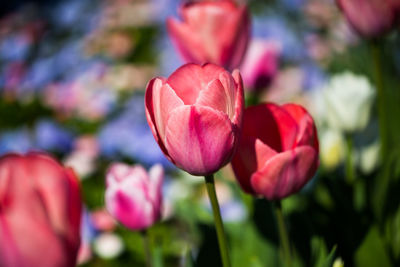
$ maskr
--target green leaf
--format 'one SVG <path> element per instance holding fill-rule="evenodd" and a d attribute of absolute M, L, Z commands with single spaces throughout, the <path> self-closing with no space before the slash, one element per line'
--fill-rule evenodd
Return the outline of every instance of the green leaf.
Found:
<path fill-rule="evenodd" d="M 364 267 L 373 267 L 377 266 L 384 267 L 390 267 L 391 265 L 389 255 L 385 249 L 385 245 L 380 234 L 377 226 L 372 226 L 369 231 L 362 243 L 358 249 L 355 254 L 355 266 Z"/>

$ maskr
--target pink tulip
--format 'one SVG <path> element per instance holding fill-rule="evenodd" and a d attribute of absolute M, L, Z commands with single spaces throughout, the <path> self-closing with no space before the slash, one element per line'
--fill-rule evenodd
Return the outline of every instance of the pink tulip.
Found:
<path fill-rule="evenodd" d="M 346 18 L 353 28 L 357 32 L 362 36 L 368 38 L 375 38 L 389 31 L 393 28 L 396 18 L 396 8 L 398 7 L 397 0 L 336 0 L 338 5 L 345 15 Z"/>
<path fill-rule="evenodd" d="M 144 230 L 152 225 L 161 218 L 162 194 L 161 190 L 164 174 L 161 165 L 156 165 L 151 168 L 148 174 L 141 165 L 130 166 L 122 163 L 114 163 L 107 172 L 106 179 L 106 206 L 111 215 L 126 227 L 132 230 Z"/>
<path fill-rule="evenodd" d="M 238 149 L 233 158 L 232 162 L 232 166 L 237 179 L 244 191 L 251 194 L 262 195 L 270 200 L 278 200 L 297 192 L 310 180 L 315 173 L 318 165 L 318 156 L 319 152 L 317 135 L 315 126 L 312 118 L 303 107 L 295 104 L 287 104 L 282 106 L 278 106 L 274 104 L 262 104 L 247 108 L 244 113 L 243 124 L 243 130 Z"/>
<path fill-rule="evenodd" d="M 0 158 L 0 266 L 14 267 L 35 266 L 50 267 L 75 266 L 80 240 L 81 199 L 78 181 L 72 170 L 63 167 L 51 157 L 41 153 L 29 153 L 25 155 L 9 154 Z"/>
<path fill-rule="evenodd" d="M 228 69 L 231 70 L 239 66 L 245 54 L 250 34 L 250 24 L 249 15 L 246 6 L 242 5 L 239 6 L 231 0 L 222 0 L 218 1 L 203 1 L 187 3 L 181 6 L 179 11 L 183 21 L 181 22 L 173 18 L 168 18 L 167 22 L 167 26 L 170 37 L 185 61 L 189 63 L 203 64 L 208 62 L 223 66 Z"/>
<path fill-rule="evenodd" d="M 160 147 L 169 160 L 182 169 L 194 175 L 205 175 L 213 173 L 229 162 L 233 154 L 241 127 L 241 122 L 244 105 L 243 87 L 241 77 L 238 70 L 233 71 L 232 75 L 219 66 L 212 64 L 206 64 L 202 66 L 191 64 L 186 64 L 175 71 L 168 79 L 162 78 L 155 78 L 149 82 L 146 90 L 145 101 L 147 119 L 154 136 Z"/>
<path fill-rule="evenodd" d="M 279 61 L 280 48 L 278 43 L 271 41 L 264 40 L 260 39 L 255 39 L 250 42 L 249 50 L 248 49 L 244 60 L 240 68 L 241 73 L 243 78 L 245 88 L 256 90 L 266 87 L 271 81 L 274 77 L 278 69 Z"/>

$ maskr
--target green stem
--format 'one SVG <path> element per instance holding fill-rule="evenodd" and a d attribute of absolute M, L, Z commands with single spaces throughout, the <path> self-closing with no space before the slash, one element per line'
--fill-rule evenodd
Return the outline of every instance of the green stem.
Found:
<path fill-rule="evenodd" d="M 225 235 L 224 228 L 221 216 L 218 202 L 215 189 L 214 179 L 213 175 L 206 175 L 205 178 L 206 186 L 208 194 L 212 207 L 214 218 L 215 225 L 218 239 L 219 247 L 223 265 L 225 267 L 229 267 L 231 266 L 229 256 L 226 239 Z"/>
<path fill-rule="evenodd" d="M 143 244 L 145 255 L 146 266 L 148 267 L 152 267 L 152 263 L 151 250 L 150 245 L 148 231 L 146 230 L 144 230 L 140 233 L 142 234 Z"/>
<path fill-rule="evenodd" d="M 346 171 L 346 180 L 348 184 L 352 184 L 354 180 L 355 176 L 354 166 L 353 157 L 353 139 L 351 135 L 349 133 L 346 137 L 347 150 L 346 157 L 346 163 L 345 167 Z"/>
<path fill-rule="evenodd" d="M 382 68 L 382 58 L 381 49 L 377 40 L 373 40 L 371 44 L 371 51 L 373 59 L 375 80 L 377 92 L 377 98 L 379 122 L 379 127 L 381 143 L 381 154 L 383 158 L 386 154 L 387 146 L 387 130 L 386 126 L 387 126 L 385 110 L 385 103 L 384 82 Z"/>
<path fill-rule="evenodd" d="M 291 265 L 291 258 L 290 243 L 289 239 L 284 220 L 284 218 L 282 210 L 282 206 L 280 201 L 277 201 L 275 206 L 275 210 L 278 227 L 279 234 L 282 252 L 282 255 L 284 259 L 285 265 L 286 267 L 290 267 Z"/>

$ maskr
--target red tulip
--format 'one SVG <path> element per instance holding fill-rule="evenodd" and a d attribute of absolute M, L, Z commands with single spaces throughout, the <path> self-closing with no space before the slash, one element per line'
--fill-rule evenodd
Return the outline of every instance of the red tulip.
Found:
<path fill-rule="evenodd" d="M 168 18 L 167 23 L 168 32 L 171 38 L 184 60 L 189 63 L 203 64 L 208 62 L 223 66 L 228 69 L 231 70 L 239 66 L 246 51 L 250 33 L 250 21 L 246 6 L 243 5 L 239 6 L 231 0 L 222 0 L 220 1 L 202 1 L 183 4 L 180 8 L 180 14 L 183 19 L 182 23 L 174 18 Z"/>
<path fill-rule="evenodd" d="M 362 37 L 373 38 L 377 37 L 389 31 L 393 28 L 396 18 L 396 6 L 399 6 L 395 0 L 336 0 L 340 8 L 344 13 L 348 21 L 357 33 L 358 32 Z"/>
<path fill-rule="evenodd" d="M 147 120 L 155 138 L 167 158 L 180 168 L 194 175 L 203 175 L 212 174 L 230 161 L 238 139 L 244 105 L 243 87 L 241 77 L 238 70 L 233 71 L 232 75 L 219 66 L 212 64 L 208 64 L 201 66 L 194 64 L 186 64 L 175 71 L 168 79 L 160 78 L 153 78 L 147 86 L 145 100 Z"/>
<path fill-rule="evenodd" d="M 80 229 L 81 201 L 78 182 L 72 170 L 64 168 L 51 157 L 40 153 L 30 153 L 24 156 L 15 154 L 9 154 L 0 158 L 0 266 L 14 267 L 35 266 L 49 267 L 54 266 L 61 267 L 75 266 L 80 240 Z"/>
<path fill-rule="evenodd" d="M 251 194 L 262 195 L 271 200 L 278 200 L 297 192 L 313 177 L 318 165 L 318 156 L 319 152 L 317 135 L 315 126 L 312 118 L 303 107 L 295 104 L 287 104 L 282 106 L 278 106 L 274 104 L 262 104 L 247 108 L 244 113 L 242 135 L 240 140 L 238 149 L 233 158 L 232 165 L 236 177 L 244 191 Z"/>

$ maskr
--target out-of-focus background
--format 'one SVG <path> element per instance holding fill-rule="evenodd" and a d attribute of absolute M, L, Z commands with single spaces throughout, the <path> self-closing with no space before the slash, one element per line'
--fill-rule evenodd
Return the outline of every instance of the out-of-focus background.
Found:
<path fill-rule="evenodd" d="M 65 164 L 74 168 L 81 180 L 85 208 L 82 227 L 82 245 L 78 261 L 84 266 L 144 266 L 144 254 L 140 234 L 128 230 L 114 222 L 104 209 L 105 171 L 111 162 L 140 163 L 147 167 L 160 162 L 168 173 L 164 186 L 164 213 L 162 221 L 150 229 L 150 241 L 154 249 L 155 266 L 215 266 L 218 251 L 212 216 L 201 177 L 193 177 L 175 168 L 163 155 L 155 141 L 147 124 L 144 109 L 144 92 L 147 82 L 154 76 L 168 76 L 183 63 L 174 48 L 166 32 L 165 21 L 168 16 L 177 16 L 178 0 L 21 0 L 0 2 L 0 155 L 10 152 L 25 152 L 29 150 L 44 150 L 56 156 Z M 382 53 L 386 98 L 385 106 L 387 117 L 389 150 L 384 159 L 380 154 L 375 87 L 377 82 L 369 42 L 358 37 L 332 0 L 256 0 L 248 2 L 252 24 L 252 38 L 264 41 L 271 51 L 270 70 L 256 93 L 260 99 L 279 103 L 294 102 L 304 105 L 313 116 L 317 124 L 320 143 L 320 167 L 315 177 L 300 193 L 283 201 L 295 253 L 295 266 L 324 266 L 327 258 L 339 266 L 398 266 L 400 259 L 399 154 L 400 38 L 397 30 L 382 38 L 378 46 Z M 227 232 L 234 266 L 277 266 L 279 259 L 278 238 L 270 203 L 263 199 L 254 200 L 240 190 L 233 177 L 231 169 L 228 165 L 216 175 L 218 195 Z M 334 98 L 357 87 L 363 87 L 347 102 L 338 104 Z M 354 108 L 341 115 L 350 121 L 340 122 L 335 115 L 337 104 Z M 346 166 L 351 155 L 354 175 L 349 184 Z M 254 91 L 246 90 L 249 104 Z"/>

